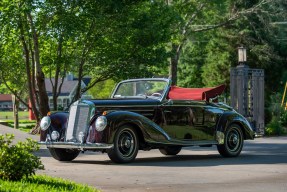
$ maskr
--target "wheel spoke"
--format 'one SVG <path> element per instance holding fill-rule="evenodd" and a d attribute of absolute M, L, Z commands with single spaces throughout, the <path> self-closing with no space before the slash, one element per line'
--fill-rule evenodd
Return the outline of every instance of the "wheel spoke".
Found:
<path fill-rule="evenodd" d="M 231 130 L 228 135 L 227 138 L 228 142 L 227 145 L 230 151 L 236 151 L 240 146 L 240 135 L 238 131 L 234 129 L 235 130 Z"/>
<path fill-rule="evenodd" d="M 126 163 L 130 162 L 134 160 L 138 152 L 139 148 L 139 143 L 138 139 L 137 134 L 133 127 L 125 126 L 121 126 L 116 133 L 114 140 L 114 148 L 108 151 L 108 154 L 111 160 L 117 163 Z"/>
<path fill-rule="evenodd" d="M 119 150 L 124 157 L 129 157 L 133 152 L 135 147 L 134 146 L 134 139 L 132 133 L 128 132 L 129 131 L 126 131 L 122 132 L 122 133 L 119 138 L 118 147 L 119 145 Z"/>

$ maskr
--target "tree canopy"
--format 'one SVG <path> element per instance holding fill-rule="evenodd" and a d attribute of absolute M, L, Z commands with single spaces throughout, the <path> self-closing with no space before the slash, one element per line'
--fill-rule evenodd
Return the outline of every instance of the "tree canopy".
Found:
<path fill-rule="evenodd" d="M 92 93 L 97 97 L 97 90 L 103 90 L 102 85 L 110 86 L 112 81 L 102 82 L 110 79 L 116 81 L 129 78 L 150 77 L 159 75 L 170 76 L 175 84 L 188 87 L 215 86 L 222 83 L 229 84 L 229 68 L 237 65 L 237 47 L 244 45 L 248 50 L 248 66 L 255 68 L 264 68 L 266 73 L 268 91 L 277 91 L 280 87 L 280 81 L 286 80 L 287 67 L 286 63 L 287 49 L 286 33 L 287 3 L 283 0 L 222 0 L 214 2 L 206 0 L 112 0 L 88 0 L 84 1 L 72 0 L 1 0 L 0 5 L 0 56 L 1 82 L 7 89 L 0 88 L 2 92 L 11 92 L 24 103 L 28 104 L 27 100 L 22 99 L 19 90 L 23 90 L 33 102 L 31 106 L 38 119 L 49 111 L 48 98 L 44 82 L 45 78 L 56 79 L 52 82 L 54 106 L 57 106 L 57 99 L 61 91 L 63 80 L 70 71 L 78 77 L 78 87 L 74 100 L 78 99 L 83 92 L 92 89 Z M 92 77 L 90 84 L 84 89 L 80 86 L 82 78 L 86 76 Z"/>

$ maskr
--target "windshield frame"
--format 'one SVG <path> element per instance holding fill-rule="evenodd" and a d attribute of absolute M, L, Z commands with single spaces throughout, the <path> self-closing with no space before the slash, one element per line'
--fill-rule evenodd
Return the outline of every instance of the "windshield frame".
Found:
<path fill-rule="evenodd" d="M 171 81 L 170 79 L 162 78 L 142 78 L 140 79 L 135 79 L 125 80 L 118 83 L 112 92 L 110 98 L 115 99 L 154 99 L 159 100 L 161 101 L 165 99 L 168 93 L 169 89 L 171 85 Z M 116 94 L 118 90 L 121 86 L 122 84 L 134 82 L 141 82 L 143 81 L 159 81 L 166 82 L 166 85 L 161 95 L 161 97 L 156 97 L 146 96 L 122 96 L 118 97 Z"/>

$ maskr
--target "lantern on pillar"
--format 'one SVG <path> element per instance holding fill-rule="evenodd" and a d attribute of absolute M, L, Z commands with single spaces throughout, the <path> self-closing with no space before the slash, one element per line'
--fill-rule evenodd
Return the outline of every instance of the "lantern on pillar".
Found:
<path fill-rule="evenodd" d="M 242 46 L 240 47 L 238 47 L 238 62 L 240 65 L 244 65 L 245 64 L 247 60 L 247 57 L 246 48 Z"/>

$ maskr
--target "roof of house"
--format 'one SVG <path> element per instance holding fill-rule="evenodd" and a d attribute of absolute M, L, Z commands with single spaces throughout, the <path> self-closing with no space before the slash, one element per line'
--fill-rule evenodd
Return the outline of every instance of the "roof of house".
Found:
<path fill-rule="evenodd" d="M 63 96 L 69 96 L 70 94 L 77 85 L 78 84 L 78 80 L 79 79 L 75 78 L 68 80 L 65 78 L 63 82 L 63 84 L 61 88 L 61 92 L 60 95 Z M 46 90 L 49 97 L 50 96 L 53 94 L 53 88 L 51 82 L 52 81 L 53 84 L 55 84 L 55 78 L 50 78 L 46 78 L 45 81 Z M 87 85 L 89 83 L 90 79 L 91 78 L 83 78 L 83 82 Z M 58 79 L 58 87 L 61 84 L 62 80 L 60 79 Z"/>
<path fill-rule="evenodd" d="M 64 96 L 68 96 L 73 90 L 76 86 L 78 82 L 79 81 L 73 80 L 70 81 L 64 80 L 61 90 L 61 94 L 59 95 Z M 51 80 L 48 78 L 46 78 L 45 81 L 46 90 L 49 97 L 51 94 L 52 96 L 53 90 L 52 84 L 53 84 L 54 86 L 55 82 L 55 80 L 53 77 Z M 61 79 L 58 80 L 58 85 L 62 84 L 61 83 Z M 52 83 L 50 82 L 52 81 Z"/>
<path fill-rule="evenodd" d="M 0 94 L 0 102 L 8 101 L 12 101 L 12 95 L 10 94 Z"/>

